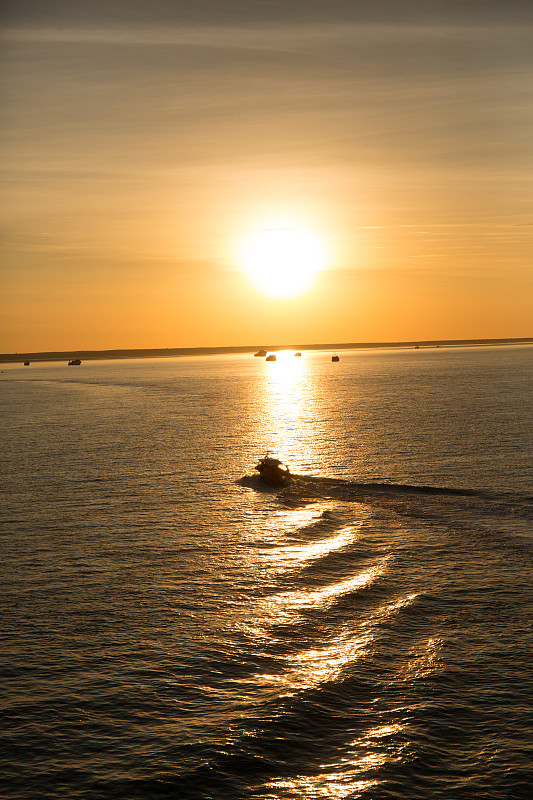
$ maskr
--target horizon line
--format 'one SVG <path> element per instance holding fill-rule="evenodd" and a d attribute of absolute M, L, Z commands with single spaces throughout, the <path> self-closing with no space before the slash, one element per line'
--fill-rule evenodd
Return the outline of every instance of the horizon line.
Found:
<path fill-rule="evenodd" d="M 258 349 L 264 349 L 271 352 L 278 352 L 284 350 L 310 351 L 323 350 L 371 349 L 413 347 L 504 345 L 509 344 L 533 343 L 533 337 L 509 337 L 501 338 L 411 340 L 407 341 L 332 343 L 265 345 L 216 346 L 165 348 L 123 348 L 20 352 L 0 354 L 0 364 L 23 360 L 52 361 L 75 357 L 91 360 L 186 356 L 195 355 L 210 355 L 253 352 Z"/>

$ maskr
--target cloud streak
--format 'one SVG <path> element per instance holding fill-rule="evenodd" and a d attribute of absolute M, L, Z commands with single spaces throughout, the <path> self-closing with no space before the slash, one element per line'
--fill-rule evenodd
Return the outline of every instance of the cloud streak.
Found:
<path fill-rule="evenodd" d="M 453 40 L 460 44 L 500 45 L 507 40 L 528 43 L 533 23 L 515 22 L 493 25 L 484 22 L 472 25 L 444 23 L 437 26 L 415 22 L 403 21 L 393 25 L 388 22 L 363 23 L 359 22 L 311 24 L 307 21 L 300 24 L 290 23 L 286 25 L 271 22 L 261 25 L 235 26 L 204 24 L 176 24 L 171 27 L 152 23 L 137 25 L 131 23 L 103 25 L 68 25 L 63 22 L 55 26 L 45 26 L 14 24 L 5 27 L 2 36 L 6 42 L 74 43 L 134 46 L 181 46 L 219 49 L 304 50 L 311 47 L 325 50 L 336 44 L 348 46 L 358 40 L 378 44 L 408 44 L 424 41 L 430 44 Z"/>

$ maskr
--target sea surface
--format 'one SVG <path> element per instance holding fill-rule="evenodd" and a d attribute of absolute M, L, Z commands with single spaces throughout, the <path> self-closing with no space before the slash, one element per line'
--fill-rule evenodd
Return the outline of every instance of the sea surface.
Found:
<path fill-rule="evenodd" d="M 342 351 L 337 364 L 326 351 L 284 356 L 273 362 L 247 355 L 23 365 L 0 365 L 2 479 L 0 796 L 9 800 L 152 800 L 292 800 L 361 798 L 367 800 L 515 800 L 533 797 L 533 346 Z M 267 449 L 288 463 L 296 478 L 282 491 L 261 485 L 253 468 Z"/>

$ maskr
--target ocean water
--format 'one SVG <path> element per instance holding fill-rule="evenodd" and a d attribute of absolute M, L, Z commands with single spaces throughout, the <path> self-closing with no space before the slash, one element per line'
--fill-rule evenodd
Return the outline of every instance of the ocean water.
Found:
<path fill-rule="evenodd" d="M 320 351 L 269 363 L 249 355 L 191 358 L 3 366 L 0 374 L 2 465 L 2 652 L 1 797 L 10 799 L 129 800 L 280 800 L 318 798 L 508 800 L 533 797 L 532 563 L 533 553 L 533 346 L 340 352 L 339 364 Z M 252 468 L 268 448 L 289 464 L 296 479 L 281 491 L 262 486 Z"/>

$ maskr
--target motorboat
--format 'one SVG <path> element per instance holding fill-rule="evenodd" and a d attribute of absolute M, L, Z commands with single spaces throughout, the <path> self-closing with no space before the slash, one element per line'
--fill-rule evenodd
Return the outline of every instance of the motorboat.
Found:
<path fill-rule="evenodd" d="M 81 365 L 81 363 L 82 363 L 80 359 L 73 359 L 68 362 L 69 367 L 71 365 Z"/>
<path fill-rule="evenodd" d="M 334 362 L 339 362 L 339 356 L 336 354 L 332 356 L 331 361 Z"/>
<path fill-rule="evenodd" d="M 302 353 L 298 351 L 299 352 L 295 352 L 294 355 L 296 357 L 301 357 Z"/>
<path fill-rule="evenodd" d="M 259 472 L 260 479 L 271 486 L 284 486 L 291 477 L 290 469 L 278 459 L 265 455 L 254 468 Z"/>
<path fill-rule="evenodd" d="M 266 357 L 267 353 L 267 351 L 263 349 L 261 349 L 254 353 L 254 357 Z"/>
<path fill-rule="evenodd" d="M 265 360 L 268 361 L 276 361 L 277 359 L 276 355 L 275 354 L 271 354 L 267 356 Z"/>

